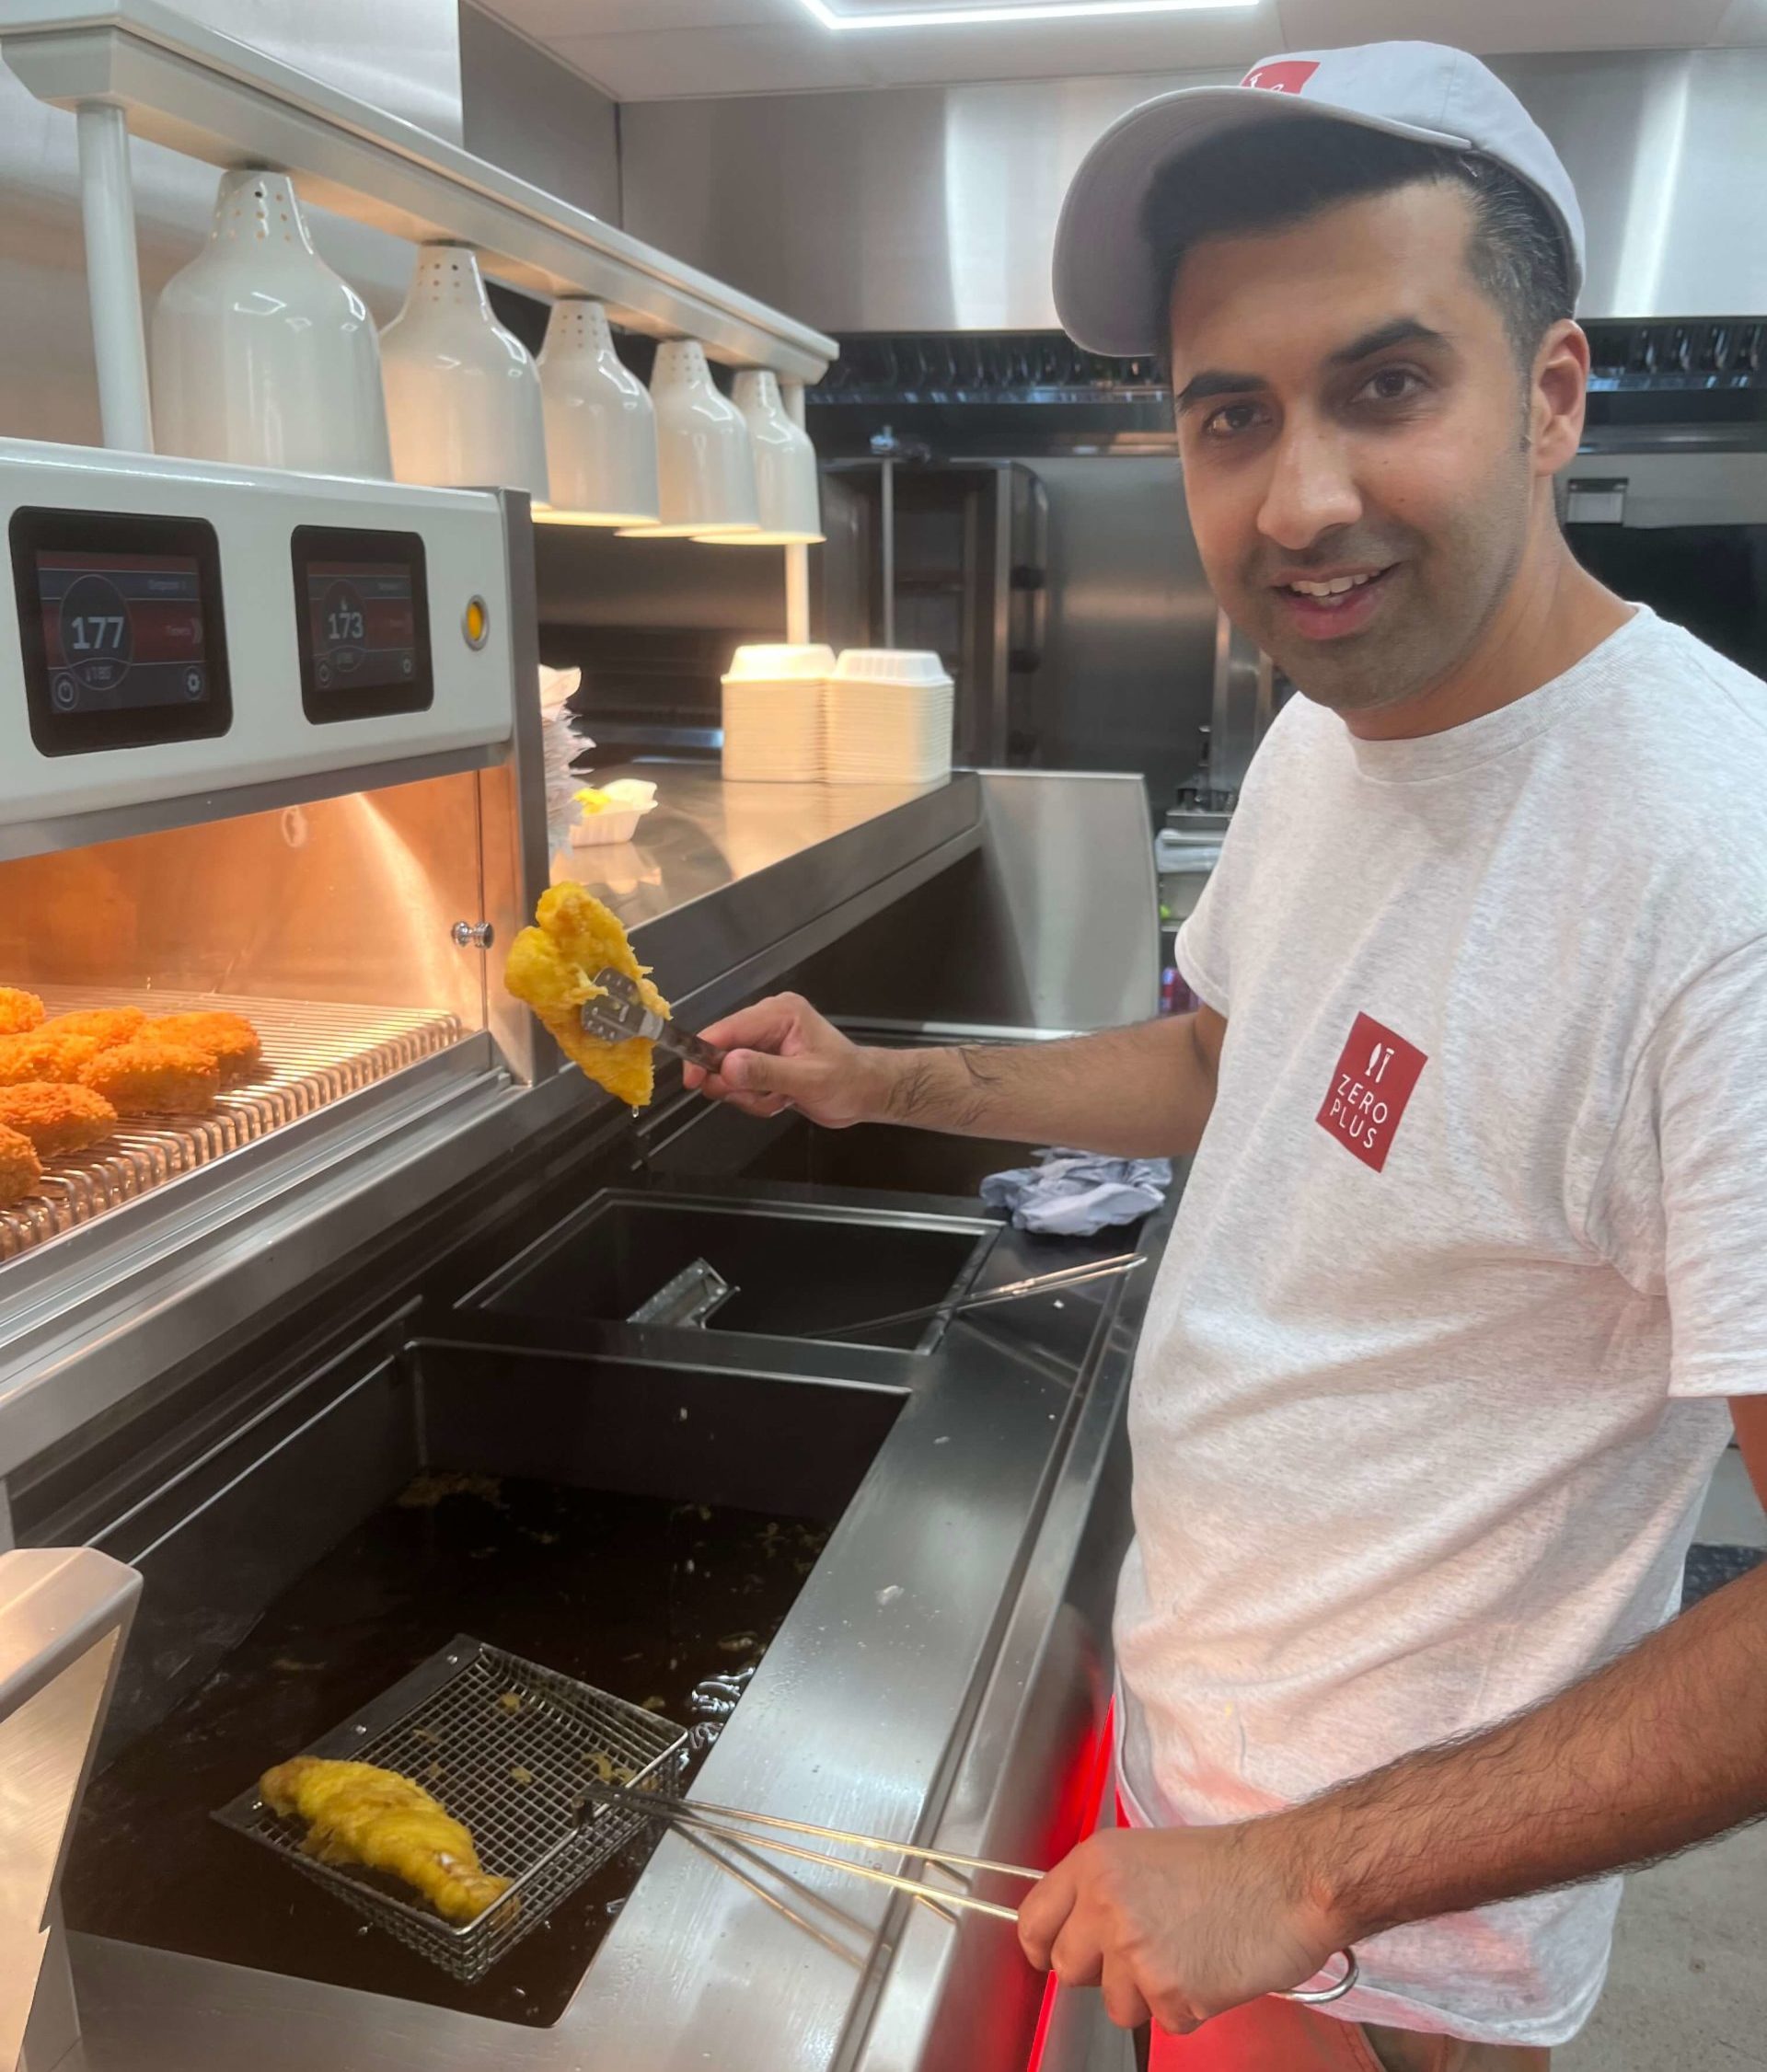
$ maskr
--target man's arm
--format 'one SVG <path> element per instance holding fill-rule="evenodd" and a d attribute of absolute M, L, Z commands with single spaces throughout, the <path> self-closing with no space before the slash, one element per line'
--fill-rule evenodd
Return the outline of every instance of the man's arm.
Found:
<path fill-rule="evenodd" d="M 1132 2027 L 1152 2016 L 1176 2032 L 1244 2000 L 1304 1983 L 1334 1951 L 1390 1928 L 1584 1880 L 1662 1858 L 1767 1813 L 1767 1567 L 1720 1590 L 1604 1668 L 1522 1716 L 1459 1742 L 1418 1752 L 1288 1812 L 1223 1828 L 1103 1834 L 1082 1845 L 1037 1886 L 1021 1910 L 1021 1939 L 1032 1961 L 1072 1984 L 1103 1984 L 1112 2019 Z"/>
<path fill-rule="evenodd" d="M 1763 1507 L 1767 1507 L 1767 1396 L 1732 1398 L 1730 1405 L 1738 1448 L 1754 1491 Z"/>
<path fill-rule="evenodd" d="M 824 1127 L 883 1121 L 953 1134 L 1053 1143 L 1118 1156 L 1187 1155 L 1195 1149 L 1213 1105 L 1226 1020 L 1212 1010 L 1068 1040 L 1041 1043 L 930 1049 L 893 1049 L 856 1046 L 798 996 L 785 994 L 758 1003 L 702 1031 L 707 1041 L 728 1053 L 720 1076 L 686 1067 L 687 1084 L 756 1115 L 772 1115 L 790 1104 Z"/>

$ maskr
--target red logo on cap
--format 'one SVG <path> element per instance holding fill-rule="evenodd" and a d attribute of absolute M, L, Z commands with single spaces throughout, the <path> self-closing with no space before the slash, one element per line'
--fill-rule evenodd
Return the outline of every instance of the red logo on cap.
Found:
<path fill-rule="evenodd" d="M 1247 74 L 1241 83 L 1242 86 L 1289 94 L 1300 94 L 1319 66 L 1319 61 L 1304 60 L 1287 60 L 1261 64 Z"/>

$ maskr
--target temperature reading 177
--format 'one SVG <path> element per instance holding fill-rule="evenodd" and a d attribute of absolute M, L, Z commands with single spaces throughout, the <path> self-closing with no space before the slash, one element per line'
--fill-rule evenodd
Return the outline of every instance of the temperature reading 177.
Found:
<path fill-rule="evenodd" d="M 72 653 L 99 655 L 121 653 L 125 644 L 126 617 L 121 614 L 86 614 L 73 616 L 68 621 L 68 646 Z"/>

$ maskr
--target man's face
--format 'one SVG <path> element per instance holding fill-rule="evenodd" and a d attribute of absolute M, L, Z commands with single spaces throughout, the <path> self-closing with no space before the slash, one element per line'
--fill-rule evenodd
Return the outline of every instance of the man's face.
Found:
<path fill-rule="evenodd" d="M 1286 231 L 1199 244 L 1182 263 L 1172 297 L 1173 378 L 1189 512 L 1207 575 L 1227 612 L 1311 699 L 1345 714 L 1387 707 L 1442 682 L 1472 650 L 1511 583 L 1526 547 L 1537 470 L 1525 447 L 1527 392 L 1499 313 L 1472 276 L 1465 259 L 1472 206 L 1460 190 L 1422 183 L 1334 207 Z"/>

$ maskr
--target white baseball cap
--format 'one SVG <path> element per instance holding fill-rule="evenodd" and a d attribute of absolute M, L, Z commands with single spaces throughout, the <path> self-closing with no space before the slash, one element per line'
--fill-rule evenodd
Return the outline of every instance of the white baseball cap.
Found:
<path fill-rule="evenodd" d="M 1338 121 L 1424 144 L 1476 153 L 1507 167 L 1544 200 L 1565 239 L 1574 298 L 1584 271 L 1584 224 L 1573 184 L 1553 146 L 1511 90 L 1475 57 L 1458 49 L 1419 41 L 1392 41 L 1279 55 L 1254 65 L 1239 86 L 1185 88 L 1148 100 L 1121 118 L 1093 144 L 1068 189 L 1056 236 L 1053 273 L 1056 307 L 1065 329 L 1084 350 L 1130 358 L 1160 351 L 1166 342 L 1162 289 L 1143 222 L 1145 203 L 1157 178 L 1170 164 L 1234 130 L 1274 120 Z"/>

